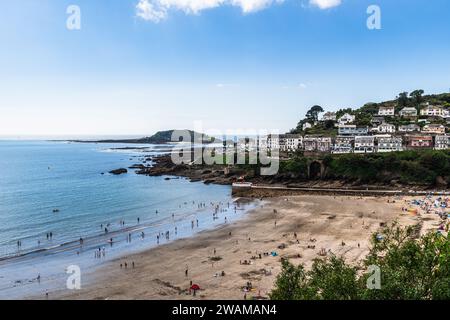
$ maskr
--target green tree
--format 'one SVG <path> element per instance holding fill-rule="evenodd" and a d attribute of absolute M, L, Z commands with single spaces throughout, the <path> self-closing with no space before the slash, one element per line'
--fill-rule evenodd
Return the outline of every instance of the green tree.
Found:
<path fill-rule="evenodd" d="M 403 107 L 407 106 L 409 101 L 408 96 L 408 92 L 400 92 L 397 98 L 397 103 L 399 107 Z"/>
<path fill-rule="evenodd" d="M 306 277 L 303 265 L 295 266 L 289 262 L 285 258 L 282 261 L 282 271 L 277 277 L 276 281 L 275 288 L 269 295 L 272 300 L 297 300 L 311 298 L 312 296 L 312 291 L 308 287 L 306 283 Z"/>
<path fill-rule="evenodd" d="M 310 121 L 314 122 L 318 121 L 319 115 L 322 112 L 324 112 L 324 110 L 321 106 L 317 105 L 313 105 L 315 106 L 311 107 L 306 114 L 306 119 Z"/>
<path fill-rule="evenodd" d="M 414 90 L 414 91 L 410 93 L 410 96 L 417 105 L 418 105 L 423 102 L 423 98 L 424 90 L 420 89 L 416 90 Z"/>

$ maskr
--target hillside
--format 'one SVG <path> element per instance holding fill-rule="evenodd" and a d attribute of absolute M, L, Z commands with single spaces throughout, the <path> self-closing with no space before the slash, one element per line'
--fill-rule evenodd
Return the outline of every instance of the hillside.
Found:
<path fill-rule="evenodd" d="M 76 140 L 72 142 L 98 143 L 119 143 L 142 144 L 162 144 L 173 143 L 172 139 L 172 135 L 175 130 L 166 130 L 164 131 L 159 131 L 150 137 L 146 137 L 134 139 L 113 139 L 89 141 L 83 140 Z M 216 138 L 207 136 L 209 135 L 196 132 L 191 130 L 187 130 L 191 137 L 191 141 L 195 140 L 194 139 L 194 134 L 202 135 L 203 139 L 202 143 L 220 142 L 220 140 Z M 199 143 L 201 141 L 195 141 Z"/>

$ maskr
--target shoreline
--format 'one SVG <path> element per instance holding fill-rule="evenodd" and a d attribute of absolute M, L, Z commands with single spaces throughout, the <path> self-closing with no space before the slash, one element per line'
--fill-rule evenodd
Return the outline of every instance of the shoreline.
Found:
<path fill-rule="evenodd" d="M 371 234 L 379 229 L 380 223 L 389 223 L 396 220 L 402 225 L 422 224 L 422 233 L 435 228 L 439 220 L 437 215 L 424 213 L 418 216 L 413 216 L 402 210 L 404 205 L 415 197 L 383 197 L 321 196 L 298 195 L 265 199 L 261 205 L 245 214 L 241 219 L 227 225 L 222 225 L 212 230 L 205 230 L 189 238 L 176 240 L 170 243 L 138 253 L 124 256 L 107 263 L 95 272 L 90 283 L 78 291 L 61 291 L 50 294 L 51 299 L 243 299 L 245 293 L 248 299 L 252 297 L 266 299 L 281 268 L 280 258 L 286 258 L 295 264 L 302 263 L 308 268 L 323 249 L 328 253 L 332 252 L 337 255 L 342 255 L 351 263 L 356 263 L 367 254 Z M 202 288 L 195 297 L 189 294 L 190 280 Z M 255 291 L 246 293 L 241 289 L 250 281 Z M 135 262 L 135 268 L 120 268 L 119 264 L 127 261 L 129 266 L 131 261 Z M 269 255 L 276 251 L 276 256 Z M 243 264 L 246 259 L 250 264 Z M 184 275 L 187 268 L 188 276 Z"/>

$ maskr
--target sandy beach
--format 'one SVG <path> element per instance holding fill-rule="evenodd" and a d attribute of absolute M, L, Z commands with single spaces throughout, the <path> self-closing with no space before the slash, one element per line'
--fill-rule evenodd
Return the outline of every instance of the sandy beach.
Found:
<path fill-rule="evenodd" d="M 244 299 L 243 287 L 250 281 L 254 289 L 246 295 L 248 299 L 257 296 L 267 297 L 281 268 L 280 258 L 286 258 L 296 264 L 304 263 L 307 268 L 311 266 L 313 259 L 321 257 L 320 251 L 344 256 L 347 262 L 356 263 L 367 254 L 370 235 L 380 227 L 380 223 L 388 223 L 396 220 L 403 225 L 422 224 L 422 232 L 439 227 L 439 219 L 438 215 L 421 213 L 417 216 L 402 210 L 412 198 L 402 197 L 364 197 L 300 195 L 265 199 L 258 208 L 251 211 L 240 221 L 223 225 L 217 229 L 203 232 L 192 238 L 177 240 L 171 243 L 137 254 L 132 255 L 113 261 L 95 273 L 95 280 L 80 290 L 55 292 L 50 293 L 49 299 Z M 188 290 L 191 281 L 202 289 L 195 296 L 190 295 Z M 127 262 L 128 268 L 119 267 Z M 277 256 L 272 256 L 270 252 L 276 252 Z"/>

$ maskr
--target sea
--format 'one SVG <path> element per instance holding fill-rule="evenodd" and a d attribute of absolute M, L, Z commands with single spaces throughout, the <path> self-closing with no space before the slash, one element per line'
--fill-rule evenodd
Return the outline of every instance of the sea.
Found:
<path fill-rule="evenodd" d="M 0 299 L 51 298 L 52 292 L 64 290 L 78 290 L 68 283 L 75 266 L 80 270 L 81 286 L 88 284 L 98 268 L 125 255 L 150 249 L 172 241 L 194 236 L 199 232 L 216 228 L 242 218 L 255 204 L 238 204 L 232 196 L 230 186 L 216 185 L 207 185 L 201 182 L 191 182 L 186 178 L 164 176 L 153 177 L 136 174 L 132 168 L 122 175 L 112 175 L 109 171 L 120 168 L 126 168 L 157 155 L 169 152 L 171 145 L 143 145 L 91 143 L 80 143 L 64 141 L 4 141 L 0 142 Z"/>

